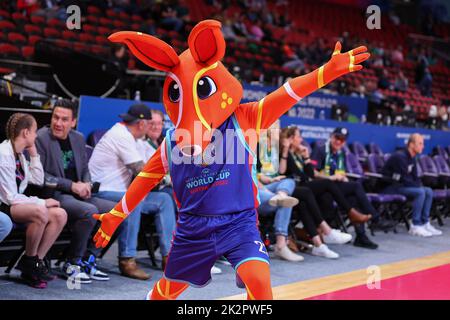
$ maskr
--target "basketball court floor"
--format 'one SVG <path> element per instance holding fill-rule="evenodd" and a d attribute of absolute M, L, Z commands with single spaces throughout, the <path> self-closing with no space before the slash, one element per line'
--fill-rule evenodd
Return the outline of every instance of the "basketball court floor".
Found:
<path fill-rule="evenodd" d="M 442 230 L 444 235 L 427 239 L 410 236 L 404 227 L 398 227 L 398 233 L 377 233 L 372 239 L 379 244 L 379 249 L 373 250 L 358 248 L 350 244 L 329 246 L 341 255 L 336 261 L 304 254 L 305 261 L 297 263 L 283 261 L 276 258 L 271 258 L 271 279 L 275 299 L 299 300 L 304 299 L 319 300 L 323 299 L 344 300 L 379 299 L 450 299 L 450 219 L 446 219 Z M 20 283 L 17 270 L 10 277 L 3 274 L 4 268 L 0 268 L 0 300 L 9 299 L 59 299 L 108 300 L 112 299 L 127 300 L 142 300 L 148 291 L 161 276 L 163 271 L 153 269 L 146 251 L 139 251 L 138 263 L 153 276 L 150 281 L 138 281 L 120 276 L 117 266 L 117 246 L 116 243 L 99 263 L 100 267 L 110 274 L 111 280 L 106 282 L 95 282 L 76 288 L 67 285 L 66 280 L 58 279 L 51 282 L 46 290 L 33 289 Z M 223 274 L 212 274 L 212 282 L 204 288 L 189 288 L 178 298 L 188 300 L 221 299 L 245 299 L 245 291 L 235 286 L 235 272 L 230 266 L 217 263 Z"/>

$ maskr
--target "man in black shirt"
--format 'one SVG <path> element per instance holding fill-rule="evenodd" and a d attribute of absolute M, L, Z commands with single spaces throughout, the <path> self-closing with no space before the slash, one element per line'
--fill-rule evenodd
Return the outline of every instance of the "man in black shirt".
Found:
<path fill-rule="evenodd" d="M 319 171 L 316 176 L 331 180 L 338 184 L 341 192 L 347 197 L 353 197 L 356 201 L 358 206 L 364 213 L 372 216 L 371 222 L 374 228 L 379 229 L 389 229 L 392 225 L 386 220 L 381 218 L 379 213 L 372 205 L 367 197 L 366 193 L 362 186 L 359 182 L 350 182 L 346 176 L 346 171 L 345 156 L 343 148 L 349 133 L 346 128 L 338 127 L 332 133 L 330 139 L 323 145 L 315 148 L 311 157 L 317 171 Z M 379 247 L 366 236 L 364 224 L 354 224 L 356 235 L 354 243 L 355 246 L 373 249 Z M 327 200 L 322 203 L 328 203 Z"/>
<path fill-rule="evenodd" d="M 401 194 L 413 199 L 412 225 L 409 231 L 411 235 L 426 237 L 443 234 L 442 232 L 433 227 L 429 221 L 429 217 L 433 199 L 433 192 L 431 188 L 423 186 L 421 181 L 417 173 L 417 156 L 423 151 L 424 145 L 424 138 L 419 134 L 412 134 L 409 138 L 406 149 L 395 152 L 388 160 L 382 170 L 384 176 L 392 178 L 392 184 L 385 189 L 383 192 Z"/>
<path fill-rule="evenodd" d="M 95 259 L 100 250 L 95 247 L 91 235 L 97 221 L 91 216 L 96 213 L 108 212 L 115 206 L 114 202 L 92 196 L 92 184 L 89 171 L 84 138 L 80 133 L 72 129 L 76 123 L 76 105 L 68 100 L 58 100 L 55 104 L 52 115 L 50 127 L 44 127 L 39 130 L 36 145 L 45 173 L 45 191 L 51 192 L 53 197 L 60 202 L 62 208 L 66 209 L 68 216 L 68 222 L 72 235 L 71 241 L 67 256 L 67 260 L 63 268 L 66 275 L 77 279 L 82 283 L 90 283 L 91 279 L 98 280 L 108 280 L 109 276 L 96 268 Z"/>

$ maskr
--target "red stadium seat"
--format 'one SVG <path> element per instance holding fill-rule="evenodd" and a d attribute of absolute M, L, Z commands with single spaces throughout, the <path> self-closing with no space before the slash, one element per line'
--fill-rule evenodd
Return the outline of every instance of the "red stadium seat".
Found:
<path fill-rule="evenodd" d="M 25 58 L 29 59 L 33 57 L 34 53 L 34 47 L 32 46 L 25 46 L 23 47 L 22 48 L 22 56 Z"/>
<path fill-rule="evenodd" d="M 28 22 L 28 18 L 21 13 L 17 12 L 13 12 L 11 16 L 13 20 L 13 21 L 17 22 L 21 24 L 27 23 Z"/>
<path fill-rule="evenodd" d="M 19 33 L 13 32 L 12 32 L 8 34 L 8 39 L 11 43 L 18 44 L 23 44 L 27 43 L 27 41 L 26 37 Z"/>
<path fill-rule="evenodd" d="M 1 44 L 0 45 L 0 55 L 17 55 L 19 56 L 21 54 L 19 48 L 13 45 L 7 43 L 3 43 Z"/>
<path fill-rule="evenodd" d="M 9 21 L 5 20 L 1 20 L 0 23 L 0 30 L 5 31 L 15 30 L 16 29 L 16 25 L 13 23 Z"/>
<path fill-rule="evenodd" d="M 97 25 L 98 23 L 98 17 L 94 15 L 88 15 L 86 19 L 88 23 Z"/>
<path fill-rule="evenodd" d="M 95 37 L 93 35 L 85 33 L 83 33 L 79 35 L 79 40 L 82 42 L 91 42 L 91 43 L 95 42 Z"/>
<path fill-rule="evenodd" d="M 108 37 L 102 36 L 96 36 L 95 38 L 95 42 L 100 45 L 109 45 L 110 43 L 110 41 L 106 38 Z"/>
<path fill-rule="evenodd" d="M 9 12 L 4 10 L 0 10 L 0 17 L 2 17 L 4 19 L 10 19 L 10 14 Z"/>
<path fill-rule="evenodd" d="M 47 20 L 47 24 L 49 27 L 58 28 L 63 28 L 67 25 L 65 23 L 58 19 L 54 18 Z"/>
<path fill-rule="evenodd" d="M 137 22 L 139 23 L 143 22 L 143 18 L 141 16 L 137 15 L 132 15 L 131 19 L 133 22 Z"/>
<path fill-rule="evenodd" d="M 31 35 L 30 37 L 29 35 L 28 41 L 29 45 L 34 46 L 38 41 L 42 40 L 42 37 L 37 35 Z"/>
<path fill-rule="evenodd" d="M 31 16 L 30 20 L 32 24 L 37 25 L 35 24 L 40 25 L 42 26 L 46 24 L 45 18 L 41 16 Z"/>
<path fill-rule="evenodd" d="M 83 25 L 82 26 L 82 30 L 87 33 L 92 34 L 97 34 L 97 27 L 94 26 L 89 24 L 85 24 Z"/>
<path fill-rule="evenodd" d="M 25 32 L 29 35 L 38 34 L 38 35 L 42 35 L 42 29 L 39 27 L 35 25 L 30 24 L 26 24 L 24 27 Z"/>
<path fill-rule="evenodd" d="M 138 23 L 134 23 L 131 25 L 131 29 L 134 31 L 136 31 L 140 30 L 141 26 L 142 25 Z"/>
<path fill-rule="evenodd" d="M 126 24 L 123 21 L 119 20 L 114 20 L 113 23 L 114 27 L 119 28 L 124 28 Z"/>
<path fill-rule="evenodd" d="M 103 35 L 108 36 L 113 33 L 111 29 L 106 27 L 100 26 L 97 30 L 99 35 Z"/>
<path fill-rule="evenodd" d="M 99 15 L 101 15 L 102 14 L 101 9 L 97 8 L 99 7 L 92 6 L 88 6 L 87 10 L 88 14 Z"/>
<path fill-rule="evenodd" d="M 120 12 L 119 15 L 119 19 L 122 21 L 128 21 L 130 20 L 130 16 L 128 14 L 124 12 Z"/>
<path fill-rule="evenodd" d="M 74 32 L 75 31 L 64 30 L 62 33 L 62 38 L 66 40 L 74 40 L 74 41 L 78 40 L 78 33 Z"/>
<path fill-rule="evenodd" d="M 119 13 L 115 11 L 112 9 L 108 9 L 106 12 L 106 16 L 111 17 L 109 18 L 114 19 L 119 18 Z"/>
<path fill-rule="evenodd" d="M 100 19 L 99 17 L 99 21 L 98 19 L 100 25 L 105 26 L 113 26 L 113 22 L 115 21 L 112 20 L 107 18 L 101 17 Z"/>
<path fill-rule="evenodd" d="M 61 34 L 57 29 L 53 28 L 44 28 L 44 36 L 48 38 L 61 38 Z"/>

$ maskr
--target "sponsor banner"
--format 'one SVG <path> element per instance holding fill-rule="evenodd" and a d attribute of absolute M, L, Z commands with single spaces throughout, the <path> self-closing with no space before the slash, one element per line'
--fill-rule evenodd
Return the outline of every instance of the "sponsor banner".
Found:
<path fill-rule="evenodd" d="M 359 121 L 363 115 L 367 117 L 368 104 L 367 99 L 359 97 L 342 96 L 320 93 L 315 92 L 299 101 L 294 107 L 289 110 L 288 114 L 289 116 L 307 119 L 331 119 L 333 105 L 344 105 L 348 107 L 349 117 L 355 121 Z M 244 84 L 243 102 L 258 101 L 271 92 L 277 89 L 276 87 L 254 85 Z"/>
<path fill-rule="evenodd" d="M 348 128 L 350 133 L 348 143 L 356 141 L 366 144 L 373 142 L 378 143 L 384 152 L 392 152 L 397 148 L 403 147 L 410 134 L 416 132 L 424 135 L 425 141 L 425 146 L 424 153 L 430 153 L 432 149 L 435 145 L 447 146 L 450 145 L 450 132 L 445 131 L 389 126 L 381 126 L 369 124 L 342 122 L 330 120 L 318 120 L 304 119 L 296 117 L 282 116 L 280 128 L 293 124 L 298 125 L 302 131 L 302 135 L 308 142 L 312 142 L 316 140 L 326 140 L 335 127 L 340 126 Z M 103 129 L 108 129 L 121 120 L 118 115 L 126 112 L 131 105 L 138 101 L 118 99 L 82 96 L 80 102 L 78 128 L 86 137 L 93 131 Z M 162 103 L 146 102 L 142 102 L 151 108 L 160 110 L 165 113 Z M 165 123 L 165 128 L 172 126 L 172 125 L 166 114 Z M 269 154 L 275 154 L 279 152 L 274 148 L 273 152 L 269 152 Z M 273 141 L 277 141 L 277 137 L 273 137 Z M 268 152 L 264 148 L 260 151 Z M 267 164 L 271 162 L 267 157 Z M 266 158 L 263 156 L 263 163 Z M 276 142 L 272 145 L 276 146 Z"/>

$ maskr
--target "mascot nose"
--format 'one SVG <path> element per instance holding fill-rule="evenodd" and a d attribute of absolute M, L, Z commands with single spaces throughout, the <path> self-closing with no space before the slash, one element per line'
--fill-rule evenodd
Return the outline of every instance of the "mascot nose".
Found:
<path fill-rule="evenodd" d="M 202 149 L 201 146 L 195 144 L 193 145 L 186 145 L 181 148 L 181 152 L 186 156 L 193 157 L 200 155 L 202 153 Z"/>

